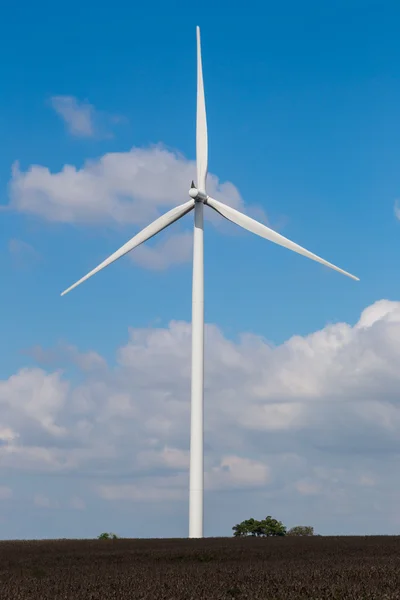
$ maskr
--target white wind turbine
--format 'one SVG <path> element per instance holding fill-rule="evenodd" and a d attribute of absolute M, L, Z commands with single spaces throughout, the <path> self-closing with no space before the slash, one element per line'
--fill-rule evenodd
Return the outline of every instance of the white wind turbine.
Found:
<path fill-rule="evenodd" d="M 201 57 L 200 30 L 197 26 L 197 108 L 196 141 L 197 187 L 193 182 L 189 191 L 190 201 L 176 207 L 154 221 L 94 269 L 62 293 L 64 295 L 99 271 L 106 267 L 175 222 L 194 209 L 193 283 L 192 288 L 192 363 L 191 408 L 190 461 L 189 523 L 189 538 L 203 538 L 203 483 L 204 479 L 203 462 L 203 398 L 204 376 L 204 289 L 203 214 L 204 206 L 210 207 L 228 220 L 257 235 L 320 263 L 358 281 L 358 278 L 319 257 L 253 219 L 226 205 L 208 196 L 206 190 L 206 183 L 208 164 L 208 146 L 206 116 Z"/>

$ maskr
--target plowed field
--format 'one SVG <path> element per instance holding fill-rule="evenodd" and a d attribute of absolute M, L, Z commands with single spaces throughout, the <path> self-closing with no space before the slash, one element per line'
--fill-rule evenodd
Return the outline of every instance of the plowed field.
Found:
<path fill-rule="evenodd" d="M 0 542 L 0 600 L 98 600 L 127 599 L 166 600 L 261 599 L 288 600 L 304 598 L 325 599 L 400 599 L 400 537 L 316 537 L 310 538 L 277 538 L 255 539 L 215 538 L 199 540 L 94 540 L 14 541 Z"/>

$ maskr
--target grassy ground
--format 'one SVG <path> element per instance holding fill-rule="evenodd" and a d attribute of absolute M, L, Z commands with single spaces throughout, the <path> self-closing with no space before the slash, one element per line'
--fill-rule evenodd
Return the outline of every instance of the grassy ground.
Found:
<path fill-rule="evenodd" d="M 167 600 L 260 599 L 289 600 L 301 598 L 330 599 L 400 599 L 400 537 L 335 537 L 250 539 L 216 538 L 197 540 L 72 540 L 0 542 L 0 600 L 99 600 L 126 599 Z"/>

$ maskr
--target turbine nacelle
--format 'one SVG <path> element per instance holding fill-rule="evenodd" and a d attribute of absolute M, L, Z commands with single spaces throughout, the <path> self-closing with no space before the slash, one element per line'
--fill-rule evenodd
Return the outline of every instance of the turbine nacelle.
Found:
<path fill-rule="evenodd" d="M 189 196 L 196 201 L 205 203 L 206 202 L 208 197 L 206 193 L 201 191 L 199 191 L 195 186 L 193 181 L 192 185 L 189 191 Z"/>

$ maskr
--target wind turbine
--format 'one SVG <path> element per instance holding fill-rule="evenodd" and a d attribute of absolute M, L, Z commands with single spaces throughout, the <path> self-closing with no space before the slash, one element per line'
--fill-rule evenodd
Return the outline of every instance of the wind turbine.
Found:
<path fill-rule="evenodd" d="M 205 206 L 210 207 L 226 219 L 257 235 L 320 263 L 358 281 L 356 277 L 312 253 L 253 219 L 209 196 L 206 191 L 206 182 L 208 166 L 208 142 L 199 27 L 197 27 L 197 107 L 196 142 L 197 186 L 193 181 L 189 193 L 191 200 L 174 208 L 151 223 L 105 260 L 98 266 L 62 293 L 64 295 L 98 272 L 157 234 L 194 209 L 193 281 L 192 290 L 192 365 L 191 400 L 190 466 L 189 517 L 189 538 L 203 538 L 203 483 L 204 479 L 203 460 L 203 406 L 204 384 L 204 260 L 203 231 L 203 211 Z"/>

